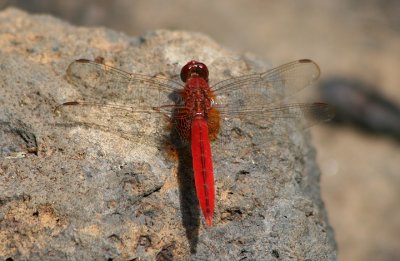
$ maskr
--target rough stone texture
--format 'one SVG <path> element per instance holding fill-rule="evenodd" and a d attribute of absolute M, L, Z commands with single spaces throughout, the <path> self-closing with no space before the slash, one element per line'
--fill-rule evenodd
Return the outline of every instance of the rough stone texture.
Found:
<path fill-rule="evenodd" d="M 155 135 L 142 137 L 129 133 L 129 124 L 135 124 L 135 118 L 122 118 L 114 125 L 107 122 L 108 118 L 95 120 L 97 125 L 65 125 L 64 118 L 53 111 L 58 103 L 79 98 L 79 93 L 65 80 L 65 71 L 69 63 L 77 58 L 104 57 L 106 62 L 116 67 L 149 75 L 163 74 L 174 78 L 182 65 L 190 59 L 199 59 L 208 65 L 214 81 L 266 69 L 260 61 L 226 51 L 204 35 L 184 32 L 158 31 L 136 38 L 106 29 L 77 28 L 48 16 L 31 16 L 14 9 L 7 9 L 0 14 L 0 121 L 1 125 L 0 178 L 0 258 L 27 259 L 62 259 L 83 260 L 111 258 L 125 260 L 219 260 L 288 260 L 336 260 L 335 243 L 320 196 L 319 185 L 319 170 L 315 163 L 315 151 L 310 147 L 308 134 L 297 131 L 273 140 L 263 146 L 254 147 L 257 137 L 269 135 L 271 131 L 239 120 L 229 121 L 223 120 L 223 128 L 218 139 L 212 144 L 216 184 L 216 208 L 213 227 L 206 228 L 197 206 L 189 162 L 185 157 L 175 160 L 168 149 L 167 134 L 167 129 L 158 122 L 150 121 L 143 126 L 144 130 Z"/>
<path fill-rule="evenodd" d="M 256 53 L 258 58 L 265 57 L 276 65 L 295 59 L 307 57 L 317 61 L 322 71 L 320 84 L 325 80 L 338 76 L 359 80 L 375 87 L 374 90 L 390 98 L 393 102 L 400 103 L 398 68 L 400 67 L 400 1 L 354 0 L 322 1 L 318 0 L 300 1 L 285 1 L 279 0 L 255 1 L 209 0 L 195 1 L 175 0 L 173 5 L 164 0 L 139 0 L 135 1 L 119 0 L 88 0 L 84 1 L 74 0 L 15 0 L 6 2 L 10 5 L 16 5 L 31 12 L 52 14 L 78 25 L 86 26 L 101 25 L 133 35 L 141 35 L 145 32 L 156 28 L 183 29 L 205 33 L 222 45 L 227 47 Z M 349 127 L 334 127 L 330 123 L 311 128 L 313 145 L 317 148 L 317 162 L 321 169 L 321 192 L 338 245 L 338 260 L 400 260 L 400 209 L 397 202 L 400 197 L 400 174 L 399 170 L 400 154 L 399 144 L 390 139 L 366 134 Z M 0 0 L 0 9 L 5 7 Z M 318 90 L 317 86 L 308 90 Z"/>

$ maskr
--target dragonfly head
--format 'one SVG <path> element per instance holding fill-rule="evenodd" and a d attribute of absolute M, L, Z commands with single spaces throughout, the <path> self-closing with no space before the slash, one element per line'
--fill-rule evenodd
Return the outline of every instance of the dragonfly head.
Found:
<path fill-rule="evenodd" d="M 189 62 L 181 69 L 181 71 L 180 76 L 182 81 L 185 82 L 190 78 L 193 77 L 200 77 L 204 79 L 208 82 L 208 76 L 209 74 L 208 69 L 206 65 L 200 62 L 193 60 Z"/>

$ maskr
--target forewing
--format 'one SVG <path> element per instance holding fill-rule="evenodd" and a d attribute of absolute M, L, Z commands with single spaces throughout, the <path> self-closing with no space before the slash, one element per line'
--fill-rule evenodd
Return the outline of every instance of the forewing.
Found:
<path fill-rule="evenodd" d="M 247 111 L 253 111 L 268 107 L 273 107 L 281 102 L 285 98 L 289 97 L 315 82 L 318 78 L 320 74 L 320 69 L 316 63 L 308 59 L 304 59 L 288 63 L 260 74 L 253 74 L 221 81 L 212 87 L 215 97 L 214 105 L 223 115 L 230 116 L 235 116 L 235 114 L 242 114 Z"/>
<path fill-rule="evenodd" d="M 183 88 L 181 84 L 164 77 L 158 76 L 152 77 L 144 75 L 129 73 L 98 62 L 84 59 L 74 61 L 70 64 L 67 70 L 67 80 L 74 85 L 82 96 L 82 99 L 88 102 L 93 102 L 99 104 L 117 104 L 122 107 L 129 108 L 130 111 L 145 112 L 156 112 L 160 111 L 159 106 L 165 106 L 160 110 L 170 116 L 173 107 L 167 105 L 182 104 L 179 90 Z"/>

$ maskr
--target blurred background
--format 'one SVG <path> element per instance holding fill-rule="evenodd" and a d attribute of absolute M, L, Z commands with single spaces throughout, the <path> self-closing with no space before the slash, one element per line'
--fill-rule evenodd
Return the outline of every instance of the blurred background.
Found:
<path fill-rule="evenodd" d="M 212 1 L 178 0 L 174 1 L 156 0 L 116 0 L 112 1 L 102 0 L 71 1 L 53 0 L 13 0 L 0 2 L 0 8 L 15 6 L 33 13 L 50 14 L 68 21 L 74 25 L 108 27 L 135 36 L 157 29 L 172 29 L 202 32 L 210 36 L 222 45 L 240 53 L 250 52 L 257 57 L 275 65 L 302 58 L 314 59 L 320 66 L 322 71 L 321 80 L 316 88 L 322 100 L 326 100 L 337 107 L 337 119 L 331 123 L 312 128 L 313 140 L 318 152 L 318 161 L 322 171 L 321 182 L 322 195 L 328 211 L 330 222 L 334 229 L 339 251 L 338 260 L 400 260 L 400 65 L 400 0 L 350 0 L 324 1 L 318 0 L 290 1 L 274 0 L 266 1 L 258 0 L 238 1 L 228 0 Z"/>

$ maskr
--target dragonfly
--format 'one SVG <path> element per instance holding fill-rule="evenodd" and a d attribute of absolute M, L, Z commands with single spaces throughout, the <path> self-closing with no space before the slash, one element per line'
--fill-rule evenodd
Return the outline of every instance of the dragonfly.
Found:
<path fill-rule="evenodd" d="M 284 99 L 312 84 L 319 78 L 320 72 L 319 66 L 311 60 L 303 59 L 291 62 L 269 70 L 263 73 L 256 73 L 228 79 L 213 84 L 209 83 L 209 70 L 204 63 L 193 60 L 189 61 L 181 68 L 180 77 L 182 82 L 162 76 L 151 76 L 135 73 L 130 73 L 105 64 L 104 60 L 98 59 L 94 60 L 80 59 L 71 63 L 67 70 L 67 76 L 69 81 L 78 87 L 84 97 L 89 96 L 92 100 L 77 100 L 64 102 L 58 107 L 92 107 L 113 109 L 125 111 L 139 115 L 163 115 L 172 125 L 180 140 L 190 145 L 197 198 L 207 226 L 212 226 L 215 202 L 214 176 L 212 154 L 210 142 L 216 139 L 221 127 L 221 117 L 245 119 L 254 123 L 273 120 L 295 121 L 301 124 L 301 128 L 307 128 L 318 123 L 330 120 L 334 115 L 334 111 L 330 105 L 323 103 L 301 103 L 283 104 Z M 138 128 L 144 128 L 147 122 L 140 122 Z M 91 97 L 95 89 L 97 97 Z M 86 113 L 86 110 L 79 109 L 80 113 Z"/>

